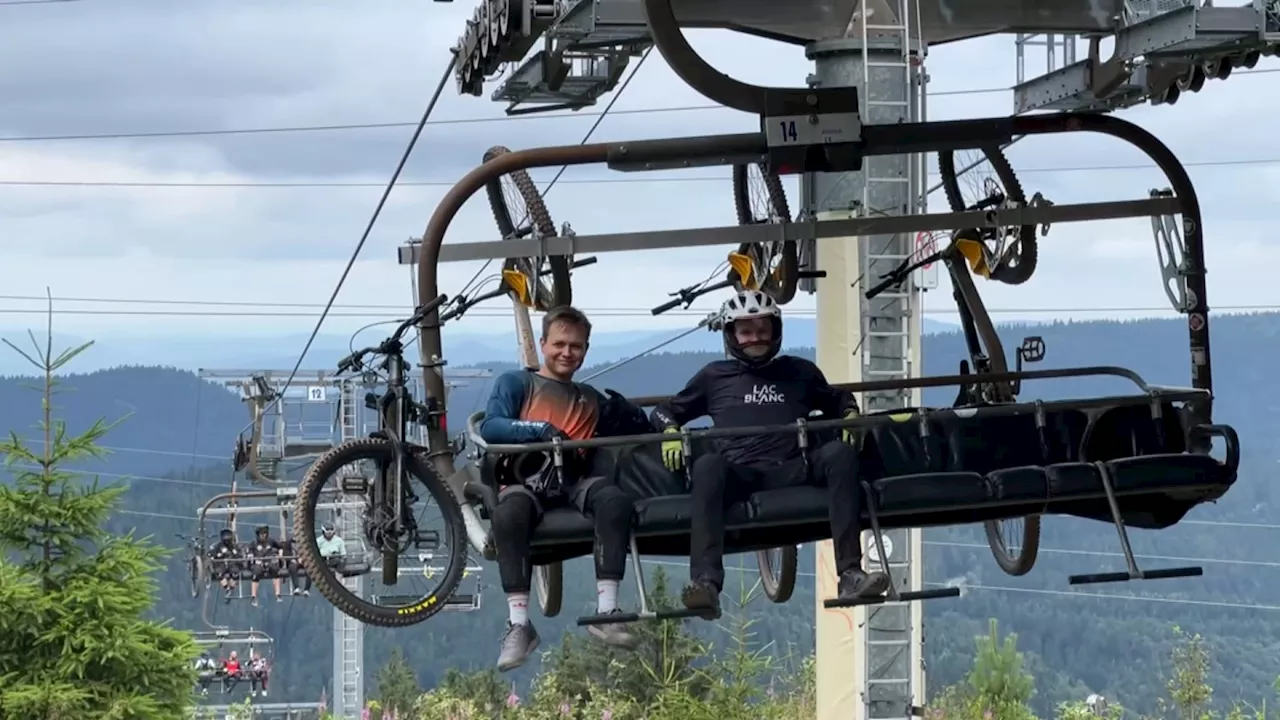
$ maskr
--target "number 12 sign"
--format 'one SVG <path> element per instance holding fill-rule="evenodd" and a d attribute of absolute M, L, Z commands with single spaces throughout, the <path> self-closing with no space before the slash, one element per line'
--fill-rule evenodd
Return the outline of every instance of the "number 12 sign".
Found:
<path fill-rule="evenodd" d="M 322 402 L 326 400 L 326 389 L 322 386 L 308 386 L 308 400 L 314 402 Z"/>

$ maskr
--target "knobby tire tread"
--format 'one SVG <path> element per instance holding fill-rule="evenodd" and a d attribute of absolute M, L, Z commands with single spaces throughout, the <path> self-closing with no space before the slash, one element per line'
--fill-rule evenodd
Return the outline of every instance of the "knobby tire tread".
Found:
<path fill-rule="evenodd" d="M 346 615 L 367 624 L 380 627 L 405 627 L 422 622 L 444 609 L 461 582 L 466 563 L 466 541 L 463 517 L 456 498 L 444 479 L 420 453 L 411 452 L 406 458 L 406 471 L 426 488 L 431 499 L 440 506 L 446 527 L 443 532 L 449 543 L 450 555 L 448 568 L 433 595 L 439 599 L 435 604 L 411 613 L 400 613 L 398 608 L 378 606 L 357 597 L 345 588 L 319 555 L 314 507 L 325 484 L 343 467 L 361 460 L 374 460 L 389 465 L 394 458 L 394 448 L 388 440 L 363 438 L 346 442 L 321 455 L 308 470 L 298 488 L 293 527 L 299 562 L 321 594 Z"/>
<path fill-rule="evenodd" d="M 571 270 L 572 258 L 564 256 L 551 256 L 546 258 L 550 271 L 551 286 L 549 295 L 543 291 L 543 283 L 537 274 L 530 279 L 534 284 L 534 301 L 536 309 L 545 311 L 550 308 L 572 304 Z M 527 171 L 519 170 L 508 174 L 526 206 L 534 226 L 543 237 L 557 237 L 557 230 L 543 199 Z M 491 210 L 500 232 L 504 238 L 511 237 L 517 230 L 502 190 L 502 177 L 485 184 L 485 188 Z M 484 153 L 483 160 L 487 162 L 512 151 L 503 146 L 494 146 Z M 511 265 L 522 261 L 508 258 L 507 264 Z"/>
<path fill-rule="evenodd" d="M 1038 263 L 1038 242 L 1035 225 L 1023 225 L 1018 232 L 1018 252 L 1014 257 L 1017 261 L 1012 265 L 1005 263 L 991 273 L 991 279 L 1010 285 L 1019 285 L 1028 281 L 1033 275 Z M 1016 174 L 1003 151 L 999 147 L 992 149 L 983 148 L 983 152 L 1005 191 L 1007 199 L 1024 206 L 1027 202 L 1024 190 Z M 968 208 L 959 185 L 954 151 L 939 151 L 938 164 L 944 193 L 952 212 L 963 212 Z"/>
<path fill-rule="evenodd" d="M 796 241 L 787 241 L 783 244 L 780 268 L 781 283 L 771 275 L 762 288 L 780 305 L 790 302 L 797 292 L 799 266 L 798 247 Z M 739 225 L 750 225 L 756 222 L 751 203 L 750 188 L 750 165 L 741 164 L 733 166 L 733 181 L 735 208 Z M 778 175 L 769 171 L 765 163 L 755 163 L 756 167 L 760 170 L 773 211 L 787 223 L 792 217 L 785 191 Z M 768 258 L 758 257 L 764 251 L 749 244 L 741 244 L 738 253 L 750 255 L 759 262 L 767 262 Z M 742 290 L 735 282 L 735 289 Z"/>

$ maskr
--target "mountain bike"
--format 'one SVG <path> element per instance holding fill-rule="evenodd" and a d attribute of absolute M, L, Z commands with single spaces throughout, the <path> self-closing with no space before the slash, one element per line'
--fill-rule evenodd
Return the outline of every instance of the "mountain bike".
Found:
<path fill-rule="evenodd" d="M 183 540 L 190 552 L 186 565 L 189 571 L 191 598 L 198 598 L 202 587 L 208 587 L 212 582 L 205 565 L 206 551 L 204 537 L 191 537 L 180 534 L 175 534 L 179 539 Z"/>
<path fill-rule="evenodd" d="M 407 362 L 404 357 L 403 335 L 446 301 L 443 295 L 420 307 L 380 345 L 356 351 L 339 362 L 338 373 L 370 374 L 365 359 L 372 355 L 382 358 L 377 367 L 386 372 L 386 391 L 379 397 L 372 392 L 366 398 L 366 407 L 378 410 L 381 428 L 367 437 L 344 442 L 319 457 L 307 472 L 298 489 L 294 520 L 294 538 L 301 564 L 319 590 L 334 606 L 356 620 L 380 626 L 404 626 L 420 622 L 442 610 L 460 583 L 466 565 L 467 551 L 463 520 L 458 500 L 428 460 L 428 448 L 408 440 L 410 426 L 444 423 L 444 409 L 417 402 L 406 388 Z M 363 501 L 363 524 L 366 541 L 380 556 L 383 585 L 395 585 L 400 577 L 399 558 L 411 547 L 434 552 L 436 558 L 447 558 L 446 567 L 431 580 L 439 579 L 434 588 L 421 595 L 384 595 L 364 599 L 347 588 L 319 554 L 317 512 L 322 505 L 344 504 L 341 500 Z M 424 528 L 411 512 L 420 499 L 415 493 L 415 480 L 440 509 L 442 528 L 438 531 Z M 326 490 L 327 483 L 337 480 L 336 489 Z M 440 552 L 441 543 L 447 544 L 447 552 Z"/>

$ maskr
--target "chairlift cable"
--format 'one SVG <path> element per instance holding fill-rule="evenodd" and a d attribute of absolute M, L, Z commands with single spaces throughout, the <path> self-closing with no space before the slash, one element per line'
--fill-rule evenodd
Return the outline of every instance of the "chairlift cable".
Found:
<path fill-rule="evenodd" d="M 1198 558 L 1144 554 L 1135 552 L 1135 558 L 1152 560 L 1198 562 L 1212 564 L 1249 566 L 1280 569 L 1280 561 L 1245 560 L 1224 558 Z M 1178 524 L 1196 524 L 1217 527 L 1227 527 L 1272 530 L 1280 530 L 1280 524 L 1250 523 L 1241 523 L 1222 521 L 1199 521 L 1185 520 Z M 1065 554 L 1081 554 L 1099 557 L 1110 557 L 1123 558 L 1123 553 L 1100 551 L 1058 548 L 1041 548 L 1040 553 Z M 196 518 L 173 514 L 128 510 L 116 510 L 115 513 L 195 522 Z M 924 541 L 925 546 L 961 548 L 988 549 L 989 545 L 944 541 Z"/>
<path fill-rule="evenodd" d="M 415 126 L 413 121 L 282 126 L 194 130 L 179 130 L 140 132 L 89 133 L 57 135 L 0 136 L 0 143 L 78 141 L 92 141 L 122 139 L 152 139 L 159 138 L 325 132 L 391 129 Z M 562 119 L 577 119 L 599 115 L 592 112 L 559 112 L 543 114 L 487 117 L 453 118 L 429 121 L 428 125 L 467 125 Z M 703 104 L 670 107 L 640 108 L 618 111 L 614 115 L 647 115 L 669 113 L 724 111 L 733 109 L 719 104 Z M 1012 92 L 1010 87 L 987 87 L 928 92 L 929 98 L 950 97 Z M 1256 68 L 1234 70 L 1231 77 L 1278 73 L 1280 68 Z M 73 0 L 0 0 L 0 6 L 9 5 L 64 3 Z"/>
<path fill-rule="evenodd" d="M 588 382 L 605 374 L 628 364 L 658 350 L 700 330 L 707 326 L 714 314 L 705 318 L 696 325 L 649 348 L 607 366 L 584 378 L 581 382 Z"/>
<path fill-rule="evenodd" d="M 196 389 L 192 442 L 191 447 L 189 471 L 194 471 L 197 459 L 197 453 L 199 442 L 200 432 L 201 402 L 203 393 L 204 379 L 197 375 L 196 380 L 197 384 Z"/>
<path fill-rule="evenodd" d="M 375 226 L 429 119 L 458 60 L 456 54 L 451 54 L 450 59 L 425 110 L 384 190 L 331 295 L 315 325 L 284 385 L 264 410 L 265 412 L 278 404 L 294 380 L 357 260 Z"/>

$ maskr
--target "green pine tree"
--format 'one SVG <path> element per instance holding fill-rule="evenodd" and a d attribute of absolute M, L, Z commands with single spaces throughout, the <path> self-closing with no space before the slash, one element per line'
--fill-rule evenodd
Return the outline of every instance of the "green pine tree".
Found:
<path fill-rule="evenodd" d="M 400 649 L 395 647 L 388 661 L 379 671 L 377 675 L 378 700 L 382 709 L 396 713 L 398 717 L 407 717 L 417 699 L 423 692 L 418 683 L 415 672 Z"/>
<path fill-rule="evenodd" d="M 157 588 L 154 577 L 167 553 L 146 538 L 113 535 L 103 528 L 126 488 L 101 486 L 63 469 L 75 461 L 104 455 L 97 443 L 112 426 L 100 420 L 80 435 L 70 436 L 64 423 L 55 417 L 53 402 L 58 385 L 56 374 L 92 343 L 55 354 L 51 329 L 43 346 L 32 336 L 33 353 L 4 342 L 38 368 L 42 377 L 42 417 L 37 426 L 43 440 L 28 447 L 13 430 L 0 446 L 12 482 L 0 484 L 0 717 L 35 720 L 171 720 L 188 715 L 196 680 L 193 662 L 198 652 L 190 634 L 146 618 L 154 605 Z"/>
<path fill-rule="evenodd" d="M 995 720 L 1013 720 L 1032 716 L 1027 704 L 1034 693 L 1034 678 L 1023 669 L 1023 657 L 1017 649 L 1017 634 L 1008 634 L 1001 640 L 996 619 L 990 619 L 988 636 L 976 638 L 976 654 L 973 667 L 967 678 L 967 683 L 979 705 L 992 713 Z"/>

